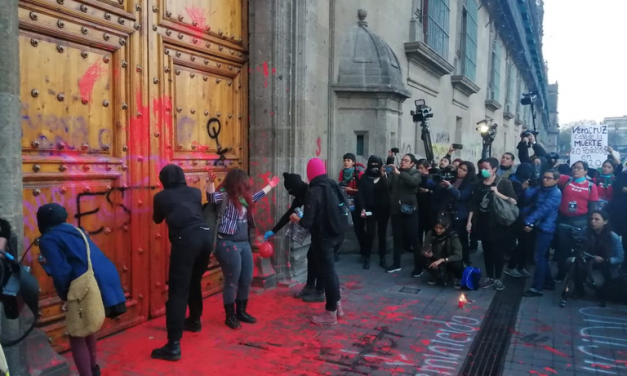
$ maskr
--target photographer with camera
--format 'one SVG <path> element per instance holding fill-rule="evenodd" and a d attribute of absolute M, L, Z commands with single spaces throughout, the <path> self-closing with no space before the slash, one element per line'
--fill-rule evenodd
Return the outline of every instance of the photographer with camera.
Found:
<path fill-rule="evenodd" d="M 624 290 L 625 286 L 618 284 L 614 285 L 613 283 L 619 276 L 618 268 L 624 261 L 624 251 L 619 236 L 612 231 L 609 215 L 606 211 L 597 210 L 592 212 L 590 216 L 589 226 L 586 233 L 586 237 L 582 245 L 582 257 L 576 257 L 569 259 L 574 263 L 573 267 L 575 288 L 575 295 L 582 298 L 585 294 L 585 284 L 589 284 L 589 286 L 596 290 L 597 296 L 603 305 L 611 293 L 613 295 L 622 294 L 623 299 L 625 297 Z M 592 277 L 592 269 L 598 269 L 602 274 L 604 278 L 604 286 L 597 286 Z"/>
<path fill-rule="evenodd" d="M 518 151 L 518 156 L 521 163 L 532 163 L 529 153 L 529 148 L 533 149 L 535 157 L 546 157 L 547 154 L 545 150 L 536 140 L 537 133 L 526 129 L 520 134 L 521 140 L 517 147 Z"/>

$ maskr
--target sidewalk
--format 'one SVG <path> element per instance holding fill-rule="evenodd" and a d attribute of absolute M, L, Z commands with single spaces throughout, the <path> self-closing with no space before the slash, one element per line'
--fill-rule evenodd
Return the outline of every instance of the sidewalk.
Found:
<path fill-rule="evenodd" d="M 183 358 L 177 362 L 156 361 L 150 358 L 151 349 L 164 345 L 166 337 L 164 317 L 153 320 L 99 342 L 99 361 L 104 375 L 261 375 L 418 375 L 421 368 L 431 375 L 440 365 L 449 374 L 457 373 L 495 292 L 491 289 L 466 293 L 471 302 L 463 308 L 458 308 L 459 290 L 429 286 L 424 276 L 420 279 L 410 278 L 411 267 L 394 274 L 387 274 L 374 263 L 370 270 L 363 270 L 356 255 L 344 255 L 338 265 L 343 295 L 342 300 L 346 314 L 336 326 L 320 327 L 310 323 L 309 316 L 322 310 L 324 303 L 306 303 L 292 297 L 292 290 L 277 288 L 250 298 L 250 312 L 260 321 L 256 324 L 244 326 L 243 330 L 234 331 L 225 326 L 220 294 L 205 299 L 202 333 L 185 333 L 182 342 Z M 406 254 L 402 265 L 412 265 L 412 255 Z M 455 353 L 447 353 L 446 346 L 455 346 Z"/>
<path fill-rule="evenodd" d="M 344 255 L 338 264 L 345 315 L 337 325 L 326 327 L 315 326 L 309 322 L 309 315 L 322 311 L 324 303 L 305 303 L 292 297 L 293 290 L 278 288 L 251 296 L 250 311 L 260 322 L 245 326 L 238 332 L 225 327 L 220 294 L 206 299 L 202 333 L 185 333 L 182 343 L 183 357 L 179 362 L 156 361 L 150 358 L 151 350 L 166 343 L 165 318 L 161 317 L 99 342 L 99 360 L 105 376 L 174 375 L 272 375 L 276 376 L 351 375 L 405 375 L 420 376 L 447 375 L 489 376 L 504 363 L 504 370 L 498 375 L 515 376 L 627 375 L 627 308 L 609 305 L 599 309 L 593 301 L 570 301 L 565 309 L 559 307 L 560 291 L 549 292 L 540 298 L 520 298 L 527 281 L 505 277 L 506 290 L 497 294 L 493 289 L 465 292 L 469 302 L 462 308 L 458 308 L 459 289 L 428 286 L 425 275 L 418 280 L 410 277 L 411 267 L 394 274 L 387 274 L 374 263 L 370 270 L 363 270 L 356 255 Z M 403 255 L 403 265 L 412 265 L 412 256 Z M 481 258 L 481 253 L 474 255 L 478 262 Z"/>

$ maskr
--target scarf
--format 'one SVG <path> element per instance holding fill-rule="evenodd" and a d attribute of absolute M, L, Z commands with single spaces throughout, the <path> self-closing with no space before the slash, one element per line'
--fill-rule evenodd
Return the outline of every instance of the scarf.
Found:
<path fill-rule="evenodd" d="M 243 197 L 241 197 L 240 195 L 239 200 L 243 207 L 248 208 L 248 204 Z M 219 190 L 221 191 L 219 192 L 223 192 L 226 190 L 223 188 Z"/>
<path fill-rule="evenodd" d="M 344 182 L 347 186 L 353 178 L 353 176 L 355 171 L 355 167 L 351 168 L 347 168 L 343 169 L 343 184 Z"/>

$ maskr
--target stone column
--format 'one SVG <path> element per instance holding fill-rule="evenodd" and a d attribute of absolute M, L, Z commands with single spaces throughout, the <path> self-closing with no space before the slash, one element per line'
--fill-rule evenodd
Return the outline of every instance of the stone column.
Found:
<path fill-rule="evenodd" d="M 16 236 L 13 240 L 20 256 L 23 252 L 23 229 L 21 143 L 20 104 L 20 75 L 18 41 L 19 22 L 18 17 L 18 0 L 4 0 L 0 14 L 0 161 L 0 217 L 9 221 Z M 33 374 L 44 375 L 69 375 L 69 370 L 66 360 L 51 349 L 46 335 L 35 329 L 26 339 L 15 346 L 4 349 L 11 375 L 25 376 Z M 2 337 L 5 341 L 19 338 L 29 326 L 32 320 L 6 320 L 2 310 L 0 322 Z M 31 317 L 30 312 L 21 314 Z"/>

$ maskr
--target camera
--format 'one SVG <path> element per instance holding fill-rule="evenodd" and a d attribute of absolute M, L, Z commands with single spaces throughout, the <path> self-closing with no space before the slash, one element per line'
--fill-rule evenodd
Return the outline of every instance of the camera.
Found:
<path fill-rule="evenodd" d="M 494 141 L 494 139 L 497 133 L 498 124 L 494 123 L 490 120 L 485 119 L 477 123 L 478 127 L 476 129 L 481 135 L 484 139 L 490 142 Z"/>
<path fill-rule="evenodd" d="M 522 93 L 521 99 L 520 102 L 522 105 L 530 105 L 534 103 L 536 101 L 537 97 L 537 92 L 535 91 L 531 91 L 526 93 Z"/>
<path fill-rule="evenodd" d="M 524 130 L 521 134 L 521 138 L 525 138 L 530 136 L 531 135 L 538 136 L 539 132 L 535 131 L 528 130 Z"/>
<path fill-rule="evenodd" d="M 400 151 L 398 147 L 394 147 L 396 148 L 391 148 L 391 152 L 395 154 L 398 154 Z"/>
<path fill-rule="evenodd" d="M 4 307 L 5 316 L 9 319 L 17 319 L 26 304 L 37 318 L 39 314 L 38 306 L 39 300 L 39 285 L 37 280 L 30 272 L 30 267 L 23 266 L 17 256 L 17 240 L 11 229 L 9 222 L 0 217 L 0 237 L 7 239 L 7 249 L 0 252 L 4 256 L 0 258 L 0 285 L 1 293 L 0 300 Z"/>
<path fill-rule="evenodd" d="M 416 111 L 410 111 L 414 122 L 424 122 L 428 119 L 433 118 L 432 108 L 426 105 L 425 99 L 420 99 L 415 101 Z"/>
<path fill-rule="evenodd" d="M 444 181 L 448 181 L 450 182 L 455 179 L 456 175 L 454 169 L 449 166 L 443 169 L 432 169 L 432 181 L 438 184 Z"/>

